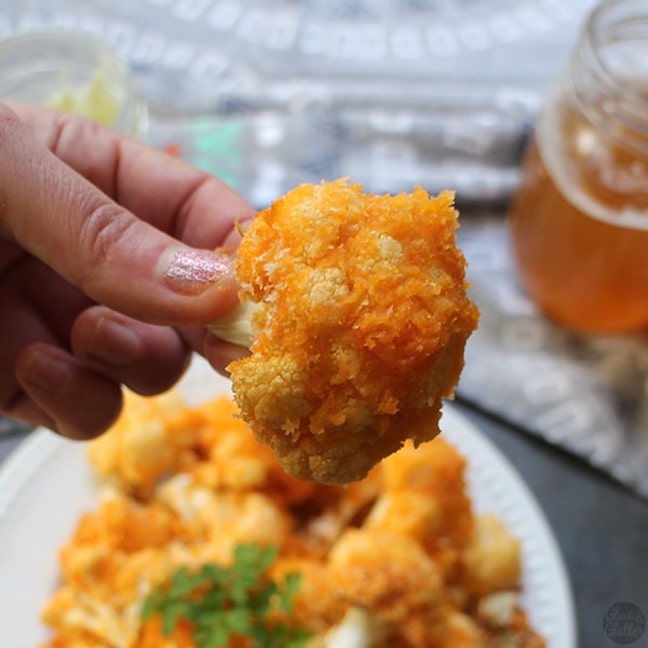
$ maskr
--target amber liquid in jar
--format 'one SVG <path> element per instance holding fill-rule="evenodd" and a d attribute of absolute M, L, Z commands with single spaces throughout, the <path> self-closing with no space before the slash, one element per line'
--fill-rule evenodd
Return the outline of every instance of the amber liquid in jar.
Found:
<path fill-rule="evenodd" d="M 600 134 L 581 111 L 565 102 L 554 111 L 553 118 L 546 117 L 526 153 L 520 188 L 511 205 L 511 227 L 514 253 L 522 280 L 531 295 L 548 316 L 573 329 L 591 332 L 624 332 L 648 329 L 648 160 L 625 148 L 621 140 Z"/>

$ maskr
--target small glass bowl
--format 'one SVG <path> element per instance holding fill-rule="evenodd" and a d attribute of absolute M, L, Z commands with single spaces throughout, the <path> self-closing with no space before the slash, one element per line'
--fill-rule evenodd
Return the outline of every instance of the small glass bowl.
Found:
<path fill-rule="evenodd" d="M 47 106 L 87 116 L 119 132 L 134 138 L 142 139 L 146 133 L 148 122 L 148 111 L 145 103 L 136 92 L 130 70 L 110 49 L 95 39 L 84 34 L 67 32 L 39 32 L 12 36 L 0 41 L 0 100 L 9 103 L 25 103 Z"/>

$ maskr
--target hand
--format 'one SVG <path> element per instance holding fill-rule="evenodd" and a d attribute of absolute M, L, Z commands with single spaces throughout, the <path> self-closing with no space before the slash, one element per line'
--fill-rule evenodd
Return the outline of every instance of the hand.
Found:
<path fill-rule="evenodd" d="M 72 438 L 89 438 L 105 431 L 121 410 L 121 384 L 147 395 L 163 392 L 174 384 L 186 369 L 192 349 L 200 352 L 219 370 L 243 350 L 216 340 L 203 326 L 221 316 L 238 298 L 231 257 L 240 240 L 235 221 L 252 218 L 251 206 L 221 181 L 181 161 L 112 132 L 84 118 L 28 106 L 0 107 L 0 412 L 48 428 Z M 228 253 L 211 251 L 220 247 Z"/>

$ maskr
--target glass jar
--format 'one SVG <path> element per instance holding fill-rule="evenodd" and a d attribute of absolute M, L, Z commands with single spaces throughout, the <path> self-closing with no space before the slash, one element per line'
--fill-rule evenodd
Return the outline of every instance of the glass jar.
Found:
<path fill-rule="evenodd" d="M 147 129 L 148 119 L 147 106 L 136 90 L 129 68 L 106 46 L 89 35 L 75 32 L 29 32 L 0 40 L 0 101 L 42 105 L 87 116 L 128 136 L 143 139 Z"/>
<path fill-rule="evenodd" d="M 520 187 L 511 204 L 512 244 L 520 276 L 530 295 L 547 315 L 570 328 L 583 331 L 612 333 L 648 330 L 648 2 L 644 0 L 606 0 L 591 12 L 570 61 L 544 107 L 525 157 Z"/>

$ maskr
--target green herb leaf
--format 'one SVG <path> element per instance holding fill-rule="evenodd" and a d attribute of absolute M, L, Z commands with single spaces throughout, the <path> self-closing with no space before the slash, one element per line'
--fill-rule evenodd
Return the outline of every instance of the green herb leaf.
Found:
<path fill-rule="evenodd" d="M 172 635 L 180 619 L 188 620 L 193 625 L 193 638 L 198 648 L 225 648 L 233 636 L 244 636 L 250 638 L 255 648 L 269 648 L 277 645 L 283 648 L 303 648 L 310 637 L 309 633 L 288 623 L 269 621 L 269 612 L 276 610 L 286 615 L 292 612 L 294 597 L 299 588 L 301 577 L 298 573 L 289 573 L 282 582 L 274 582 L 267 573 L 278 557 L 277 547 L 263 547 L 255 543 L 239 545 L 235 548 L 233 564 L 228 567 L 208 564 L 195 571 L 182 567 L 172 575 L 168 584 L 151 592 L 142 605 L 141 618 L 145 621 L 156 615 L 161 617 L 163 635 Z"/>

